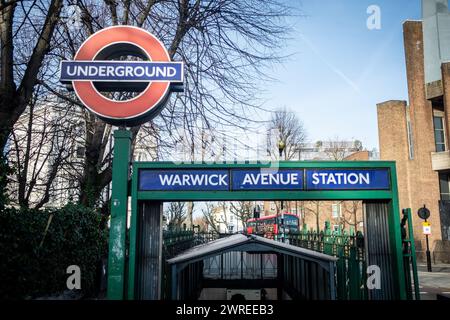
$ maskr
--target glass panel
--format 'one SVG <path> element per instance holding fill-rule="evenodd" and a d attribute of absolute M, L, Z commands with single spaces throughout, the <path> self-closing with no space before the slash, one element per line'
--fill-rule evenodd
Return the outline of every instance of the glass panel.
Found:
<path fill-rule="evenodd" d="M 440 185 L 440 190 L 441 194 L 450 194 L 449 180 L 447 179 L 449 178 L 447 173 L 441 173 L 440 175 L 439 173 Z"/>
<path fill-rule="evenodd" d="M 444 133 L 445 132 L 438 130 L 440 131 L 435 131 L 435 138 L 436 144 L 443 144 L 445 142 Z"/>
<path fill-rule="evenodd" d="M 441 117 L 436 117 L 435 115 L 434 120 L 434 124 L 435 130 L 443 130 L 443 118 Z"/>
<path fill-rule="evenodd" d="M 450 194 L 441 194 L 441 200 L 444 201 L 450 201 Z"/>
<path fill-rule="evenodd" d="M 436 147 L 436 151 L 439 152 L 444 152 L 446 151 L 445 144 L 437 144 Z"/>

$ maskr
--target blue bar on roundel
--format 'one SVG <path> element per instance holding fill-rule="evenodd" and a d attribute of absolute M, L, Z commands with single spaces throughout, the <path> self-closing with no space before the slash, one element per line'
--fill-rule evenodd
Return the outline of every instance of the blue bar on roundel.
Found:
<path fill-rule="evenodd" d="M 391 187 L 390 182 L 390 175 L 388 169 L 308 169 L 306 172 L 306 186 L 307 190 L 390 190 Z"/>
<path fill-rule="evenodd" d="M 140 170 L 139 175 L 139 191 L 228 191 L 230 187 L 230 179 L 228 170 Z"/>
<path fill-rule="evenodd" d="M 60 68 L 60 82 L 81 81 L 88 81 L 113 82 L 117 81 L 144 82 L 156 81 L 179 82 L 183 82 L 183 63 L 179 62 L 159 62 L 143 61 L 139 62 L 127 61 L 62 61 Z"/>

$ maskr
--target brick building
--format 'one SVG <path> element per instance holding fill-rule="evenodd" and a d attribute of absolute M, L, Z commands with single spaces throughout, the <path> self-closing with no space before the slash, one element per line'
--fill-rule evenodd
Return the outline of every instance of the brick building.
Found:
<path fill-rule="evenodd" d="M 397 162 L 398 185 L 401 208 L 410 208 L 414 211 L 413 220 L 418 253 L 423 253 L 425 247 L 422 232 L 422 222 L 416 214 L 417 210 L 425 205 L 430 209 L 433 234 L 431 238 L 432 254 L 436 262 L 450 262 L 450 145 L 449 141 L 450 115 L 450 48 L 450 14 L 447 0 L 422 0 L 423 21 L 406 21 L 403 26 L 409 102 L 403 101 L 387 101 L 377 105 L 380 149 L 380 160 L 393 160 Z"/>

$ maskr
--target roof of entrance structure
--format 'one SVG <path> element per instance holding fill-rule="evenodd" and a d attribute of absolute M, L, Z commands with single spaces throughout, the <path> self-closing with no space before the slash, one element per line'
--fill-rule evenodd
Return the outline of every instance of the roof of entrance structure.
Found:
<path fill-rule="evenodd" d="M 231 236 L 192 248 L 173 258 L 167 261 L 170 264 L 189 263 L 205 259 L 210 257 L 219 255 L 223 253 L 235 251 L 256 252 L 279 253 L 296 257 L 300 257 L 307 260 L 311 260 L 319 262 L 336 262 L 338 259 L 332 256 L 284 243 L 268 239 L 253 235 L 236 234 L 236 235 Z"/>

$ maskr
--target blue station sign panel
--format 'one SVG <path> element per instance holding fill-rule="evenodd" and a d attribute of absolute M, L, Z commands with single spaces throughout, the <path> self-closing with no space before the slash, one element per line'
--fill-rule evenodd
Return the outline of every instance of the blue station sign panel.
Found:
<path fill-rule="evenodd" d="M 313 169 L 315 170 L 306 169 L 306 188 L 309 190 L 390 190 L 390 185 L 389 170 L 385 169 L 345 169 L 341 170 L 325 169 Z"/>
<path fill-rule="evenodd" d="M 196 170 L 179 169 L 167 170 L 145 169 L 139 171 L 139 191 L 145 191 L 306 191 L 329 190 L 391 190 L 389 169 L 271 169 L 214 169 Z"/>
<path fill-rule="evenodd" d="M 236 170 L 232 171 L 232 188 L 234 191 L 243 190 L 283 190 L 298 191 L 304 189 L 304 169 L 298 169 L 287 170 L 283 169 L 279 170 L 271 169 L 255 169 L 253 170 Z"/>

